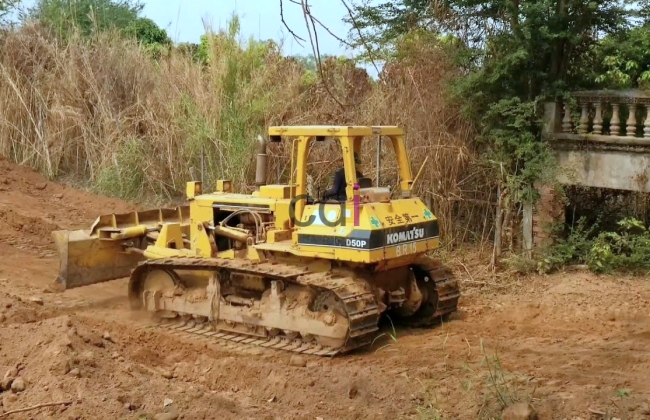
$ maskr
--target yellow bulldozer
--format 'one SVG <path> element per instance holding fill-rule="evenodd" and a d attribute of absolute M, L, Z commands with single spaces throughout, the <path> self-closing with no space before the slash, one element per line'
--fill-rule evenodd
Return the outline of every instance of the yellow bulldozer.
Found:
<path fill-rule="evenodd" d="M 430 326 L 456 310 L 460 292 L 450 270 L 425 254 L 439 247 L 438 220 L 420 199 L 411 195 L 413 180 L 402 128 L 391 126 L 278 126 L 269 128 L 269 142 L 291 141 L 291 173 L 288 185 L 267 185 L 267 142 L 259 137 L 255 191 L 251 194 L 234 194 L 230 180 L 217 181 L 216 192 L 204 192 L 202 182 L 187 182 L 187 206 L 99 216 L 89 230 L 52 232 L 61 258 L 58 286 L 63 290 L 129 276 L 128 294 L 133 309 L 150 311 L 158 319 L 184 331 L 224 340 L 328 357 L 370 344 L 377 335 L 380 316 L 386 312 L 413 326 Z M 307 194 L 307 159 L 312 143 L 334 138 L 340 144 L 346 181 L 346 198 L 344 202 L 321 201 Z M 390 140 L 399 170 L 398 199 L 389 188 L 373 187 L 370 178 L 357 178 L 354 153 L 361 153 L 363 141 L 380 136 Z"/>

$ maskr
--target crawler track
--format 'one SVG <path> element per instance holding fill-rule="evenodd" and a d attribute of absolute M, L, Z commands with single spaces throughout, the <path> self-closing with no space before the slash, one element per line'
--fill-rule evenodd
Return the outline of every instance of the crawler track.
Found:
<path fill-rule="evenodd" d="M 421 257 L 416 265 L 430 281 L 432 286 L 428 292 L 433 294 L 434 298 L 429 300 L 428 307 L 424 307 L 416 314 L 416 318 L 412 319 L 411 325 L 423 327 L 432 325 L 457 310 L 457 306 L 460 296 L 460 292 L 457 281 L 452 272 L 439 261 L 426 257 Z"/>
<path fill-rule="evenodd" d="M 256 334 L 233 331 L 238 325 L 232 324 L 233 330 L 216 330 L 211 322 L 197 322 L 193 320 L 184 320 L 169 324 L 169 328 L 186 333 L 209 337 L 222 341 L 227 341 L 320 356 L 331 356 L 371 344 L 377 330 L 380 313 L 375 296 L 370 285 L 363 280 L 347 276 L 340 276 L 332 272 L 322 273 L 310 273 L 303 267 L 271 263 L 255 263 L 250 261 L 197 258 L 171 258 L 162 260 L 150 260 L 142 263 L 133 271 L 129 293 L 132 301 L 138 308 L 141 291 L 138 286 L 139 281 L 148 271 L 156 269 L 170 272 L 194 270 L 204 272 L 208 271 L 238 273 L 263 276 L 271 280 L 279 280 L 312 288 L 321 292 L 327 291 L 335 294 L 341 302 L 349 323 L 349 330 L 344 345 L 338 348 L 324 347 L 312 340 L 305 340 L 301 338 L 298 331 L 285 331 L 285 336 L 277 337 L 268 336 L 262 337 Z M 293 335 L 298 336 L 293 338 L 285 338 Z"/>
<path fill-rule="evenodd" d="M 217 329 L 214 323 L 206 319 L 182 319 L 176 318 L 162 322 L 159 326 L 172 331 L 204 338 L 218 342 L 229 342 L 319 356 L 332 356 L 371 344 L 377 332 L 380 312 L 372 286 L 364 280 L 347 275 L 340 275 L 334 272 L 312 273 L 304 267 L 272 262 L 258 263 L 246 260 L 183 258 L 143 261 L 132 273 L 129 293 L 135 309 L 141 306 L 140 299 L 142 290 L 138 287 L 139 281 L 151 270 L 164 270 L 179 278 L 178 271 L 225 272 L 261 276 L 270 280 L 279 280 L 286 284 L 298 284 L 321 292 L 335 293 L 349 323 L 349 328 L 344 345 L 335 348 L 320 345 L 313 337 L 303 338 L 298 331 L 283 330 L 283 335 L 260 334 L 258 330 L 247 333 L 245 324 L 230 323 L 230 329 Z M 415 266 L 421 273 L 428 298 L 420 310 L 406 322 L 417 327 L 430 326 L 456 310 L 460 294 L 457 283 L 452 273 L 438 261 L 422 257 Z"/>

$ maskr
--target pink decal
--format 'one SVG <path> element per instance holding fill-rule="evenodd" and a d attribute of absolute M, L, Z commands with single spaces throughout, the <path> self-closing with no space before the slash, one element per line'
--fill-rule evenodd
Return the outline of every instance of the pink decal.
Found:
<path fill-rule="evenodd" d="M 360 185 L 358 183 L 354 183 L 354 192 L 355 190 L 354 199 L 354 225 L 355 227 L 359 226 L 360 222 L 359 223 L 360 215 L 360 211 L 359 207 L 360 203 L 360 198 L 358 192 L 355 192 L 360 189 Z"/>

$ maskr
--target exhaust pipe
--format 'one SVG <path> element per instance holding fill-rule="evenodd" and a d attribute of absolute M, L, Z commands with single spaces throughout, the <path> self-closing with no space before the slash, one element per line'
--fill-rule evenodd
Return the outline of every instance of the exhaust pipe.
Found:
<path fill-rule="evenodd" d="M 258 148 L 256 170 L 256 178 L 255 183 L 256 187 L 256 191 L 259 191 L 261 186 L 266 185 L 267 161 L 267 147 L 266 142 L 261 135 L 257 137 L 258 143 Z"/>

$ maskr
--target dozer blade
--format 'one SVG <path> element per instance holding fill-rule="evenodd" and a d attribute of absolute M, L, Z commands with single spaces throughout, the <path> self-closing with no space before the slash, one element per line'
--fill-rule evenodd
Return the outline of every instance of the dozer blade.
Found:
<path fill-rule="evenodd" d="M 171 209 L 159 209 L 121 214 L 102 215 L 95 222 L 90 230 L 54 231 L 52 235 L 60 257 L 60 268 L 55 287 L 62 291 L 68 289 L 99 283 L 129 276 L 132 269 L 145 258 L 139 250 L 143 250 L 147 244 L 146 235 L 158 231 L 163 223 L 179 222 L 185 231 L 189 224 L 189 207 L 184 206 Z"/>
<path fill-rule="evenodd" d="M 60 268 L 57 283 L 58 288 L 62 290 L 88 285 L 129 276 L 131 271 L 144 257 L 136 253 L 126 253 L 121 241 L 100 239 L 89 235 L 90 231 L 83 230 L 75 231 L 54 231 L 53 235 L 60 257 Z"/>

